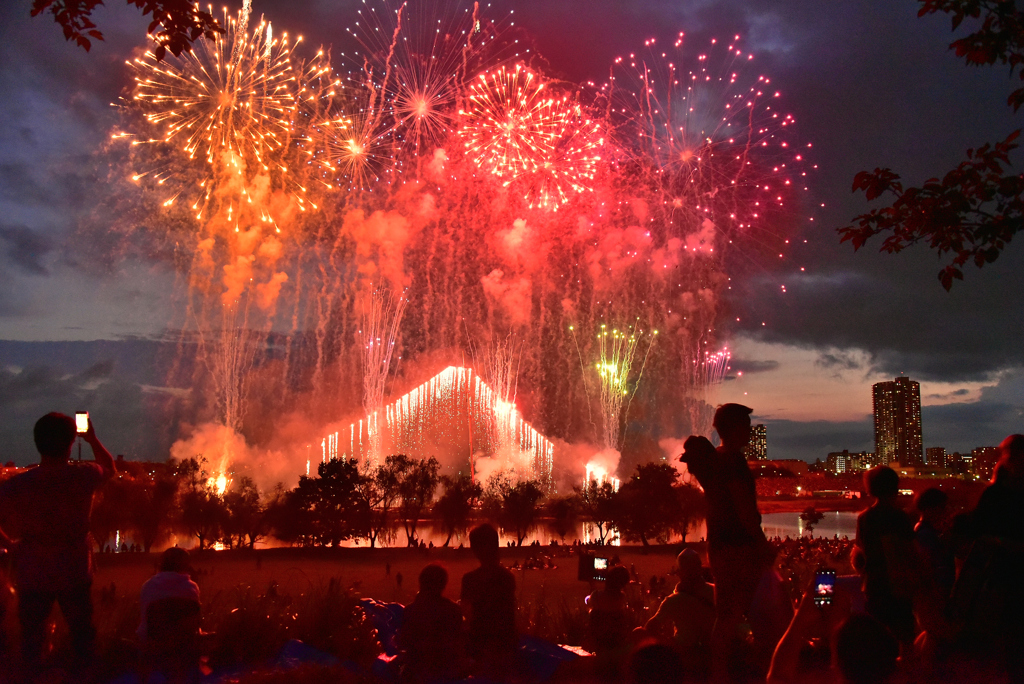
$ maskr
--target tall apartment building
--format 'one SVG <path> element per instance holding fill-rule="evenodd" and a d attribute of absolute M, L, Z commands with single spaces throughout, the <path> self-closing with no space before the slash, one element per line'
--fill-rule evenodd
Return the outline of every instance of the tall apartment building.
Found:
<path fill-rule="evenodd" d="M 947 459 L 946 452 L 944 447 L 933 447 L 925 449 L 926 463 L 929 467 L 943 468 L 947 468 Z"/>
<path fill-rule="evenodd" d="M 750 440 L 745 450 L 745 455 L 748 461 L 760 460 L 761 461 L 767 460 L 767 449 L 766 426 L 763 424 L 757 424 L 752 426 Z"/>
<path fill-rule="evenodd" d="M 880 463 L 886 464 L 897 462 L 906 467 L 919 467 L 923 465 L 920 389 L 919 383 L 904 377 L 898 377 L 893 381 L 874 384 L 872 389 L 875 436 L 875 452 Z"/>
<path fill-rule="evenodd" d="M 992 479 L 995 466 L 1001 455 L 1001 451 L 999 447 L 980 447 L 972 450 L 972 469 L 974 474 L 984 481 L 988 481 Z"/>

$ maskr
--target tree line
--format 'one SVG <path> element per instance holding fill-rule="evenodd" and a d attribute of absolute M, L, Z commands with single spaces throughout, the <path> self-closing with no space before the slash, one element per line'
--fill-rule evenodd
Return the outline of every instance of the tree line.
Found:
<path fill-rule="evenodd" d="M 667 463 L 644 463 L 615 491 L 610 484 L 591 482 L 560 495 L 547 495 L 538 482 L 499 471 L 482 485 L 467 474 L 442 475 L 436 458 L 417 459 L 401 454 L 387 456 L 378 466 L 363 467 L 354 460 L 332 460 L 318 464 L 316 473 L 302 476 L 292 490 L 281 485 L 262 493 L 250 477 L 236 477 L 220 492 L 201 455 L 146 472 L 132 463 L 101 488 L 94 505 L 92 534 L 100 549 L 115 544 L 119 534 L 146 552 L 175 536 L 191 538 L 201 550 L 219 544 L 227 548 L 250 548 L 271 537 L 291 546 L 334 547 L 361 540 L 373 547 L 400 544 L 419 546 L 424 522 L 428 521 L 446 537 L 442 545 L 448 546 L 478 521 L 490 521 L 520 546 L 542 524 L 564 542 L 573 542 L 578 524 L 590 524 L 597 530 L 594 539 L 603 544 L 616 533 L 626 542 L 661 543 L 692 530 L 704 516 L 703 498 L 698 489 L 680 481 L 677 470 Z"/>

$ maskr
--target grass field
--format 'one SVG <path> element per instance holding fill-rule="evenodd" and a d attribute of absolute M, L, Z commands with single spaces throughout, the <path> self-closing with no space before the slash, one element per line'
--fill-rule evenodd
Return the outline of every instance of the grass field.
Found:
<path fill-rule="evenodd" d="M 244 585 L 261 592 L 275 582 L 280 592 L 295 596 L 335 581 L 344 588 L 351 588 L 361 596 L 383 601 L 409 603 L 416 593 L 418 573 L 430 562 L 438 562 L 447 567 L 450 577 L 447 595 L 457 601 L 462 574 L 476 567 L 477 562 L 468 549 L 433 549 L 428 551 L 403 548 L 369 549 L 364 548 L 316 549 L 279 548 L 254 551 L 205 552 L 193 554 L 193 565 L 205 602 L 213 601 L 217 595 Z M 589 583 L 577 580 L 577 556 L 566 556 L 568 547 L 544 547 L 502 549 L 502 563 L 508 566 L 532 557 L 550 556 L 557 567 L 552 569 L 519 570 L 515 572 L 520 603 L 528 604 L 555 596 L 562 600 L 581 603 L 590 590 Z M 153 573 L 160 554 L 97 554 L 94 587 L 97 591 L 113 583 L 118 600 L 136 598 L 142 585 Z M 654 575 L 666 576 L 672 571 L 678 545 L 652 547 L 647 554 L 639 547 L 603 547 L 609 555 L 618 554 L 625 567 L 634 566 L 644 582 Z"/>

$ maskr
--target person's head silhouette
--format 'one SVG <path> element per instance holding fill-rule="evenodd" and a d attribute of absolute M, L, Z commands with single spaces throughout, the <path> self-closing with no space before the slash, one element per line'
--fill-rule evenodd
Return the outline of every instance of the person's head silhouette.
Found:
<path fill-rule="evenodd" d="M 446 587 L 449 578 L 447 570 L 441 565 L 437 563 L 432 563 L 423 568 L 419 576 L 419 590 L 421 594 L 428 596 L 440 597 L 443 593 Z"/>
<path fill-rule="evenodd" d="M 61 413 L 53 412 L 43 416 L 35 424 L 33 434 L 36 447 L 42 457 L 50 459 L 67 460 L 70 456 L 71 450 L 77 435 L 75 420 L 71 417 Z"/>
<path fill-rule="evenodd" d="M 499 537 L 495 528 L 489 524 L 485 523 L 474 528 L 470 533 L 469 537 L 471 549 L 473 553 L 482 564 L 490 564 L 498 562 L 499 549 Z"/>
<path fill-rule="evenodd" d="M 713 425 L 721 440 L 723 447 L 728 450 L 742 450 L 750 442 L 751 422 L 750 415 L 754 409 L 735 403 L 727 403 L 718 407 L 714 416 Z"/>
<path fill-rule="evenodd" d="M 993 481 L 1007 477 L 1017 480 L 1024 479 L 1024 435 L 1014 434 L 1004 439 L 1000 446 L 1001 455 L 994 472 Z"/>
<path fill-rule="evenodd" d="M 891 468 L 887 466 L 877 466 L 865 472 L 864 477 L 865 488 L 870 496 L 880 500 L 890 500 L 895 498 L 898 494 L 899 480 L 897 473 Z"/>
<path fill-rule="evenodd" d="M 629 585 L 631 580 L 628 570 L 624 566 L 618 565 L 611 568 L 608 572 L 605 584 L 605 590 L 611 593 L 620 593 Z"/>
<path fill-rule="evenodd" d="M 677 557 L 677 574 L 681 583 L 685 586 L 693 584 L 700 580 L 701 576 L 702 564 L 701 559 L 698 553 L 692 549 L 688 548 L 680 552 Z"/>
<path fill-rule="evenodd" d="M 945 519 L 946 513 L 948 508 L 949 496 L 938 488 L 933 487 L 920 492 L 915 498 L 915 507 L 921 517 L 921 520 L 926 521 L 936 526 Z"/>
<path fill-rule="evenodd" d="M 161 557 L 160 568 L 160 572 L 175 572 L 189 575 L 192 571 L 189 552 L 187 550 L 177 547 L 171 547 L 164 551 Z"/>

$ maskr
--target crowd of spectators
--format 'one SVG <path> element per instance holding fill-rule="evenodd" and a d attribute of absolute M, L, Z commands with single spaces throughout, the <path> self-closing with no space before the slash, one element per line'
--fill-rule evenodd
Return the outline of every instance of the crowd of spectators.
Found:
<path fill-rule="evenodd" d="M 830 681 L 857 684 L 896 682 L 1019 682 L 1024 676 L 1024 434 L 1005 439 L 992 481 L 973 508 L 953 514 L 947 495 L 936 487 L 918 492 L 911 512 L 901 507 L 897 472 L 883 465 L 866 472 L 863 484 L 872 504 L 859 514 L 856 538 L 765 538 L 752 479 L 738 448 L 749 438 L 749 408 L 727 403 L 715 414 L 715 428 L 724 439 L 717 449 L 702 437 L 687 440 L 683 456 L 708 498 L 706 555 L 687 547 L 677 556 L 673 582 L 656 574 L 646 581 L 614 555 L 586 600 L 586 657 L 562 674 L 563 681 L 632 682 L 737 681 L 777 684 Z M 95 641 L 92 613 L 92 560 L 88 529 L 92 493 L 116 468 L 91 426 L 82 436 L 93 449 L 95 463 L 70 462 L 70 450 L 77 435 L 75 421 L 60 414 L 48 414 L 34 428 L 41 465 L 0 484 L 0 545 L 14 550 L 13 574 L 21 636 L 20 674 L 28 682 L 45 669 L 48 615 L 57 605 L 67 625 L 72 649 L 72 681 L 86 681 Z M 469 545 L 480 566 L 461 577 L 458 603 L 445 596 L 449 575 L 442 565 L 430 562 L 419 574 L 416 598 L 405 609 L 394 639 L 401 651 L 391 667 L 398 681 L 415 684 L 463 680 L 527 682 L 538 677 L 524 664 L 517 624 L 516 578 L 500 561 L 500 535 L 488 524 L 472 530 Z M 137 634 L 142 682 L 158 671 L 163 681 L 195 681 L 203 641 L 200 593 L 188 552 L 175 547 L 164 552 L 158 572 L 142 586 Z M 518 570 L 554 568 L 556 555 L 586 555 L 593 550 L 574 543 L 527 560 Z M 16 669 L 8 662 L 3 676 Z"/>

